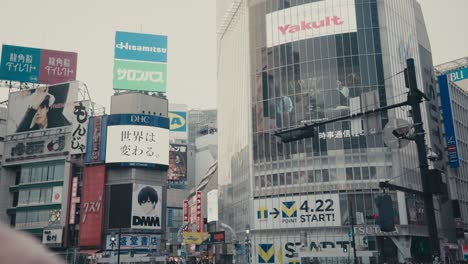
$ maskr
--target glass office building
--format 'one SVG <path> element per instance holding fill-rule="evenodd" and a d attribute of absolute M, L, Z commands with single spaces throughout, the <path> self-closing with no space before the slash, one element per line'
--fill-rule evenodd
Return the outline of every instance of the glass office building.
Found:
<path fill-rule="evenodd" d="M 319 122 L 405 101 L 407 92 L 402 71 L 406 66 L 406 58 L 414 58 L 417 66 L 418 87 L 438 99 L 437 87 L 434 83 L 430 46 L 419 3 L 412 0 L 381 1 L 377 0 L 263 0 L 241 1 L 221 1 L 218 7 L 218 90 L 219 167 L 220 183 L 224 183 L 222 218 L 237 231 L 243 231 L 248 224 L 252 230 L 251 241 L 252 263 L 288 263 L 307 260 L 319 263 L 345 263 L 352 254 L 350 216 L 354 217 L 357 255 L 363 263 L 379 263 L 396 261 L 425 254 L 427 232 L 423 200 L 417 196 L 400 192 L 391 192 L 397 230 L 390 234 L 381 232 L 375 224 L 376 205 L 374 199 L 382 193 L 378 186 L 379 181 L 386 180 L 416 190 L 421 188 L 416 147 L 414 143 L 390 149 L 384 142 L 383 129 L 398 119 L 411 121 L 409 108 L 404 107 L 361 118 L 336 122 L 319 127 L 314 137 L 290 143 L 283 143 L 275 136 L 275 132 L 309 123 Z M 443 150 L 437 99 L 422 106 L 427 145 L 432 149 Z M 444 162 L 435 160 L 430 167 L 444 169 Z"/>

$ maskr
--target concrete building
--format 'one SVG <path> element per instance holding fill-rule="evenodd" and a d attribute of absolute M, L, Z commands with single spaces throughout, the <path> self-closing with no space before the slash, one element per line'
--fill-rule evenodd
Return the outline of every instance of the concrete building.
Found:
<path fill-rule="evenodd" d="M 269 263 L 307 261 L 344 261 L 348 258 L 350 218 L 356 219 L 356 246 L 361 263 L 401 262 L 409 258 L 416 259 L 428 257 L 428 235 L 423 200 L 418 196 L 401 192 L 390 192 L 393 199 L 397 231 L 391 234 L 382 233 L 375 223 L 375 198 L 381 194 L 378 181 L 391 180 L 395 184 L 419 191 L 421 186 L 416 147 L 413 141 L 403 148 L 389 148 L 384 144 L 383 128 L 398 118 L 412 123 L 409 108 L 402 107 L 362 119 L 338 122 L 321 127 L 315 137 L 285 144 L 274 135 L 276 131 L 301 126 L 304 122 L 313 123 L 404 101 L 408 92 L 402 72 L 406 66 L 406 59 L 415 58 L 418 87 L 434 99 L 421 105 L 427 146 L 436 153 L 443 153 L 442 126 L 438 93 L 432 62 L 430 45 L 421 9 L 416 0 L 381 1 L 341 0 L 337 1 L 234 0 L 219 2 L 218 9 L 218 88 L 219 177 L 222 220 L 242 234 L 248 224 L 252 229 L 252 263 Z M 439 199 L 435 206 L 440 237 L 453 244 L 448 231 L 450 203 L 447 199 Z M 432 161 L 430 167 L 444 171 L 446 167 L 445 159 L 439 158 Z M 307 241 L 302 240 L 300 234 L 305 234 Z M 446 255 L 457 254 L 448 250 Z M 305 250 L 299 250 L 305 244 Z"/>

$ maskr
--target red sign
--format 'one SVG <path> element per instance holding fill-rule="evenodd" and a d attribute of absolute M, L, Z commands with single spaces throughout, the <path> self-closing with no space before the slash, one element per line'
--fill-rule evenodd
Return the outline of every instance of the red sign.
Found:
<path fill-rule="evenodd" d="M 91 162 L 99 162 L 100 160 L 100 153 L 101 137 L 102 117 L 103 116 L 96 116 L 94 119 L 92 146 L 91 149 Z"/>
<path fill-rule="evenodd" d="M 72 182 L 71 198 L 70 211 L 69 220 L 69 224 L 75 224 L 76 206 L 76 204 L 80 202 L 80 198 L 78 196 L 77 198 L 78 182 L 78 177 L 73 177 Z"/>
<path fill-rule="evenodd" d="M 39 78 L 39 83 L 44 84 L 57 84 L 66 82 L 76 80 L 77 60 L 77 53 L 43 49 L 41 51 L 40 67 Z"/>
<path fill-rule="evenodd" d="M 103 205 L 104 207 L 105 175 L 105 165 L 101 165 L 97 166 L 93 166 L 85 167 L 84 172 L 81 207 L 80 214 L 80 224 L 79 243 L 80 247 L 89 246 L 100 247 L 102 243 L 103 224 L 104 214 Z"/>
<path fill-rule="evenodd" d="M 188 200 L 184 200 L 183 203 L 183 214 L 184 220 L 183 218 L 184 224 L 185 224 L 189 222 L 189 204 Z M 184 228 L 184 231 L 188 231 L 188 226 Z"/>
<path fill-rule="evenodd" d="M 202 192 L 198 191 L 196 193 L 196 206 L 197 228 L 197 232 L 203 232 L 204 228 L 204 226 L 202 214 L 202 201 L 201 203 L 202 197 Z"/>

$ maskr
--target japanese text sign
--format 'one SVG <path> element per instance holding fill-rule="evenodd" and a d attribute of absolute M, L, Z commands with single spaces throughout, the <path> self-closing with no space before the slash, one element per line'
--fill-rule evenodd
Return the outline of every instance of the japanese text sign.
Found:
<path fill-rule="evenodd" d="M 114 73 L 113 86 L 115 90 L 134 90 L 143 91 L 166 92 L 166 87 L 167 68 L 166 64 L 139 62 L 119 60 L 114 60 Z"/>
<path fill-rule="evenodd" d="M 196 214 L 197 228 L 197 232 L 203 232 L 204 230 L 204 223 L 202 215 L 202 193 L 201 191 L 197 191 L 196 194 L 196 210 L 197 216 Z"/>
<path fill-rule="evenodd" d="M 70 154 L 81 154 L 86 153 L 86 142 L 88 126 L 89 116 L 89 101 L 79 101 L 74 104 L 74 112 L 73 110 L 74 117 L 72 129 L 71 146 Z"/>
<path fill-rule="evenodd" d="M 77 62 L 77 53 L 43 49 L 7 45 L 3 45 L 0 68 L 0 79 L 24 82 L 47 84 L 56 84 L 76 80 Z"/>
<path fill-rule="evenodd" d="M 120 249 L 144 249 L 153 250 L 157 249 L 158 242 L 158 238 L 156 235 L 142 234 L 132 234 L 128 235 L 122 235 L 120 239 L 118 237 L 114 240 L 111 239 L 111 235 L 107 235 L 106 240 L 106 250 L 113 250 L 111 249 L 117 250 L 118 246 L 117 242 L 120 241 Z"/>
<path fill-rule="evenodd" d="M 184 216 L 183 220 L 184 224 L 187 224 L 189 221 L 189 202 L 188 200 L 184 200 L 183 203 L 183 218 Z M 184 228 L 184 231 L 188 231 L 188 226 Z"/>

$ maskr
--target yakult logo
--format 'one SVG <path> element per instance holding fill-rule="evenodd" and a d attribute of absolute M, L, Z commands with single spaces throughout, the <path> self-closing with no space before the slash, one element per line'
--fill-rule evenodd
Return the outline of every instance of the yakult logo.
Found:
<path fill-rule="evenodd" d="M 305 21 L 301 21 L 300 24 L 293 25 L 289 24 L 287 24 L 283 26 L 278 26 L 278 30 L 284 35 L 288 33 L 294 33 L 298 32 L 302 30 L 310 30 L 319 29 L 323 27 L 327 27 L 335 25 L 342 25 L 344 22 L 341 17 L 337 16 L 333 16 L 333 17 L 328 16 L 318 21 L 309 22 Z"/>

